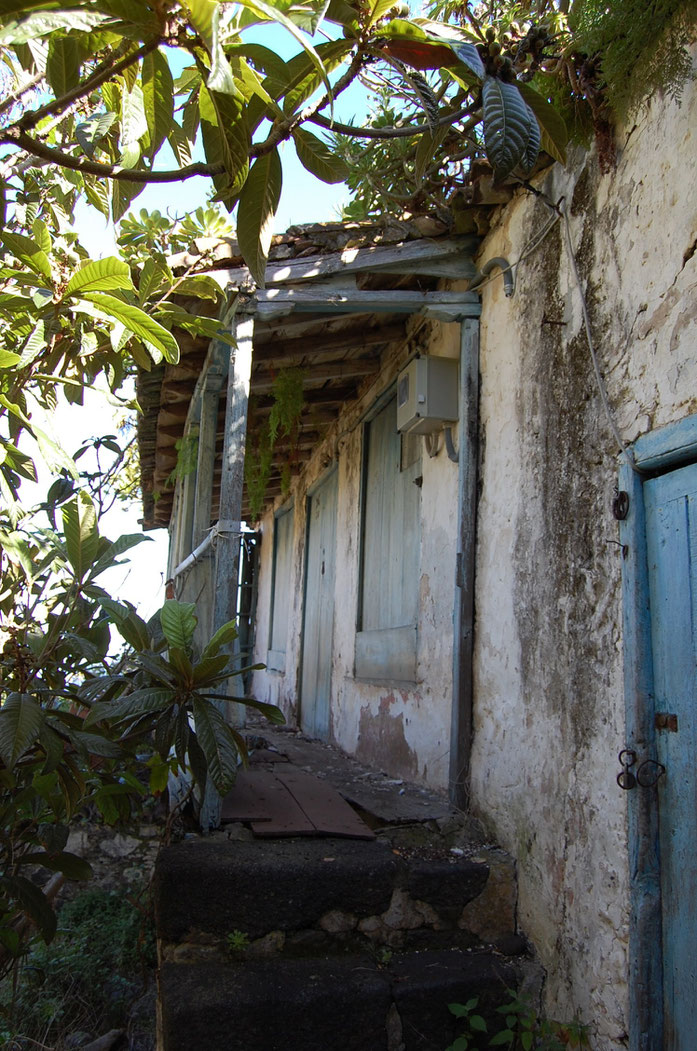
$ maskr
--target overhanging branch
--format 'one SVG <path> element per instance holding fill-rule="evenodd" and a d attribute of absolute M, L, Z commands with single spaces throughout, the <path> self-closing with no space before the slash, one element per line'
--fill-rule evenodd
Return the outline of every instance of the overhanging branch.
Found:
<path fill-rule="evenodd" d="M 310 122 L 314 123 L 321 127 L 339 134 L 353 137 L 373 139 L 384 139 L 405 138 L 426 133 L 432 133 L 434 127 L 439 127 L 451 125 L 464 118 L 472 115 L 478 107 L 474 102 L 453 113 L 446 114 L 433 124 L 422 122 L 405 127 L 367 128 L 361 128 L 334 121 L 318 113 L 308 118 Z"/>

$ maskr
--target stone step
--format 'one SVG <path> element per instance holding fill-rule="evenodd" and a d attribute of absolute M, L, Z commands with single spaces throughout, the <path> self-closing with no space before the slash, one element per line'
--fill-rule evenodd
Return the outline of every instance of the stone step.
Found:
<path fill-rule="evenodd" d="M 186 840 L 162 850 L 157 861 L 154 890 L 157 929 L 163 960 L 226 959 L 229 934 L 240 931 L 256 955 L 282 950 L 286 953 L 368 951 L 381 946 L 396 950 L 453 945 L 463 948 L 492 943 L 508 953 L 515 938 L 515 874 L 511 860 L 499 850 L 481 850 L 471 857 L 447 852 L 405 854 L 383 840 L 369 842 L 327 838 L 240 842 L 211 839 Z"/>
<path fill-rule="evenodd" d="M 493 1021 L 496 1007 L 506 999 L 505 989 L 519 985 L 521 966 L 494 953 L 450 950 L 388 955 L 380 963 L 373 956 L 333 956 L 248 958 L 243 954 L 232 963 L 163 964 L 160 971 L 159 1010 L 159 1047 L 164 1051 L 324 1051 L 339 1047 L 344 1051 L 443 1051 L 463 1029 L 448 1010 L 448 1003 L 465 1003 L 472 997 L 479 997 L 477 1012 Z"/>

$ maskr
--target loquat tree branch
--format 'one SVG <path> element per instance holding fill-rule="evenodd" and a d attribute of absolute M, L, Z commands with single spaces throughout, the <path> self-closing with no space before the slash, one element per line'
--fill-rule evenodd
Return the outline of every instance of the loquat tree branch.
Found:
<path fill-rule="evenodd" d="M 156 37 L 122 59 L 114 62 L 112 56 L 104 61 L 86 80 L 67 93 L 37 109 L 26 113 L 13 125 L 25 131 L 32 129 L 45 117 L 54 116 L 61 113 L 75 102 L 85 97 L 112 77 L 116 76 L 157 48 L 162 41 L 162 37 Z"/>

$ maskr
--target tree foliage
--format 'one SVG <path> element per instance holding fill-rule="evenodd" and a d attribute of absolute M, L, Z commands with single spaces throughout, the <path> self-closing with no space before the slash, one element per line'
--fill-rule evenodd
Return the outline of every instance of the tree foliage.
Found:
<path fill-rule="evenodd" d="M 103 574 L 146 538 L 139 534 L 110 541 L 100 533 L 94 502 L 84 490 L 63 499 L 57 493 L 51 506 L 25 516 L 17 528 L 4 515 L 0 520 L 0 613 L 4 643 L 0 657 L 0 971 L 23 953 L 32 923 L 49 942 L 57 926 L 49 898 L 30 877 L 38 866 L 73 879 L 89 878 L 90 865 L 65 849 L 70 819 L 90 804 L 110 823 L 128 818 L 135 801 L 148 791 L 158 794 L 165 790 L 170 770 L 187 772 L 201 797 L 209 778 L 223 796 L 234 782 L 239 762 L 247 758 L 244 738 L 227 724 L 219 709 L 229 677 L 241 672 L 228 651 L 237 634 L 234 623 L 224 625 L 200 652 L 193 643 L 196 618 L 193 605 L 170 601 L 146 624 L 131 605 L 112 597 L 101 581 Z M 234 702 L 251 706 L 276 723 L 284 721 L 278 708 L 244 697 Z M 49 521 L 60 521 L 60 528 L 39 525 L 47 509 Z"/>
<path fill-rule="evenodd" d="M 423 169 L 434 142 L 488 155 L 498 178 L 532 170 L 540 144 L 553 139 L 562 156 L 566 132 L 543 97 L 519 90 L 518 68 L 478 25 L 445 26 L 431 19 L 403 17 L 409 12 L 383 0 L 309 0 L 290 6 L 283 0 L 242 0 L 237 6 L 213 0 L 137 3 L 127 0 L 76 0 L 60 7 L 52 0 L 0 0 L 0 68 L 5 90 L 0 107 L 0 220 L 0 487 L 5 501 L 15 501 L 20 478 L 32 476 L 32 460 L 18 449 L 21 433 L 32 434 L 58 471 L 72 469 L 31 420 L 34 403 L 53 408 L 58 386 L 73 403 L 101 377 L 116 391 L 133 362 L 146 370 L 153 361 L 178 361 L 177 328 L 212 338 L 220 326 L 202 310 L 186 310 L 177 295 L 215 299 L 219 292 L 210 279 L 192 272 L 174 279 L 164 251 L 174 240 L 162 214 L 131 218 L 128 209 L 146 184 L 180 182 L 200 174 L 210 177 L 217 202 L 236 214 L 237 238 L 253 277 L 262 284 L 274 215 L 283 189 L 279 147 L 288 142 L 307 171 L 330 184 L 349 177 L 349 162 L 326 129 L 351 138 L 358 133 L 333 121 L 334 101 L 356 81 L 374 75 L 392 78 L 415 104 L 409 127 L 394 127 L 389 134 L 419 136 Z M 122 256 L 90 261 L 71 225 L 75 204 L 80 198 L 121 226 Z M 290 35 L 298 52 L 287 61 L 258 40 L 273 27 Z M 181 238 L 195 234 L 195 223 L 186 218 L 180 227 Z M 212 225 L 210 211 L 198 225 Z"/>
<path fill-rule="evenodd" d="M 3 646 L 0 662 L 0 962 L 22 953 L 28 917 L 49 940 L 56 924 L 49 900 L 27 874 L 36 864 L 77 879 L 89 875 L 85 863 L 65 850 L 69 817 L 89 801 L 110 821 L 125 815 L 143 787 L 134 764 L 145 756 L 152 791 L 161 791 L 172 765 L 189 770 L 200 787 L 210 778 L 221 793 L 230 786 L 244 743 L 216 706 L 234 669 L 226 652 L 235 628 L 227 624 L 199 654 L 193 646 L 194 608 L 169 602 L 149 625 L 103 587 L 100 577 L 142 537 L 110 541 L 100 534 L 96 504 L 80 485 L 95 480 L 42 431 L 36 409 L 54 410 L 60 391 L 70 403 L 81 404 L 84 390 L 102 381 L 116 394 L 133 368 L 179 360 L 178 329 L 206 339 L 220 336 L 218 286 L 198 266 L 174 274 L 169 257 L 199 235 L 225 236 L 231 229 L 218 208 L 203 209 L 175 224 L 164 214 L 130 211 L 143 187 L 209 177 L 216 205 L 234 214 L 238 241 L 254 280 L 262 285 L 272 223 L 282 192 L 281 145 L 294 149 L 307 172 L 328 183 L 347 180 L 354 192 L 351 215 L 441 210 L 450 206 L 476 163 L 488 163 L 495 180 L 527 180 L 542 150 L 563 163 L 568 136 L 564 115 L 574 123 L 582 101 L 597 127 L 609 117 L 603 87 L 622 108 L 621 85 L 655 57 L 651 84 L 674 91 L 686 71 L 685 49 L 691 38 L 695 3 L 575 0 L 488 0 L 479 4 L 437 0 L 423 18 L 394 0 L 180 0 L 71 0 L 0 0 L 0 498 L 0 610 Z M 74 209 L 81 199 L 119 226 L 120 255 L 91 260 L 73 228 Z M 29 513 L 19 499 L 21 481 L 35 478 L 34 456 L 44 458 L 57 476 L 43 508 L 48 522 Z M 358 81 L 373 92 L 374 112 L 366 127 L 340 123 L 333 110 L 338 97 Z M 288 61 L 276 54 L 270 29 L 289 34 L 297 51 Z M 123 458 L 119 442 L 103 434 L 97 451 Z M 127 649 L 114 660 L 108 646 L 117 633 Z M 651 17 L 656 14 L 658 47 L 651 51 Z M 275 720 L 278 711 L 245 699 Z"/>

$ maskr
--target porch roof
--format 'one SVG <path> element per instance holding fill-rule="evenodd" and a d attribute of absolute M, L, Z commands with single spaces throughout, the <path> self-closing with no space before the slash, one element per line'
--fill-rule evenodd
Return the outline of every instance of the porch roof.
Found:
<path fill-rule="evenodd" d="M 441 278 L 472 279 L 476 271 L 472 257 L 478 242 L 476 236 L 449 236 L 442 224 L 422 220 L 374 224 L 332 223 L 293 228 L 274 239 L 266 272 L 266 288 L 253 292 L 253 303 L 244 298 L 243 308 L 254 311 L 255 323 L 246 448 L 255 448 L 274 401 L 273 382 L 281 369 L 298 369 L 302 382 L 304 405 L 294 437 L 280 436 L 274 447 L 274 463 L 265 494 L 266 505 L 282 492 L 281 466 L 285 462 L 294 474 L 309 458 L 344 405 L 356 399 L 377 372 L 386 349 L 407 339 L 409 320 L 414 314 L 454 321 L 464 309 L 476 313 L 474 294 L 438 291 Z M 181 360 L 177 366 L 165 365 L 139 372 L 137 390 L 143 413 L 138 426 L 143 502 L 143 525 L 145 529 L 169 525 L 175 490 L 171 480 L 196 386 L 216 347 L 180 331 Z M 174 267 L 188 268 L 203 256 L 211 259 L 206 268 L 229 298 L 252 288 L 251 277 L 233 240 L 195 244 L 194 251 L 173 259 Z M 212 522 L 217 519 L 226 402 L 224 384 L 220 394 L 216 440 L 217 452 L 213 486 Z M 216 346 L 221 361 L 228 354 L 222 343 Z M 249 500 L 245 493 L 242 514 L 249 517 Z"/>

